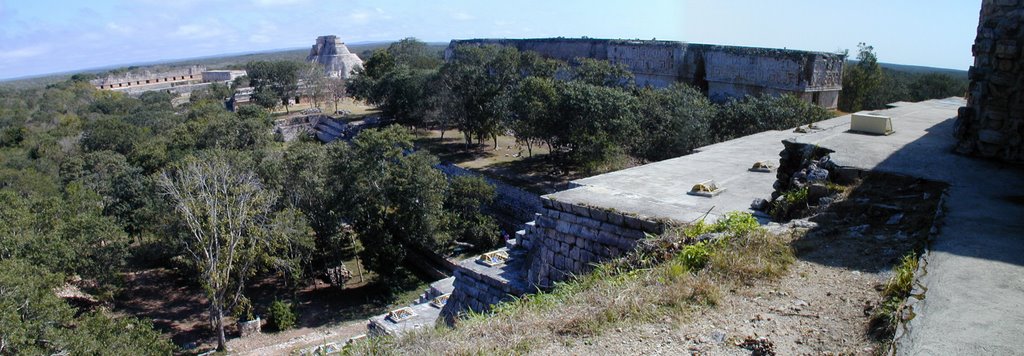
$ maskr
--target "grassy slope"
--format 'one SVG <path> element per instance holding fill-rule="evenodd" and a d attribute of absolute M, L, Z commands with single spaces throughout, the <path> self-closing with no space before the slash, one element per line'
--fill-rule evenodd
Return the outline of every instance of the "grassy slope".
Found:
<path fill-rule="evenodd" d="M 662 236 L 645 240 L 634 254 L 599 266 L 591 273 L 559 285 L 551 292 L 530 295 L 516 301 L 499 305 L 491 313 L 470 315 L 454 329 L 438 328 L 419 331 L 400 338 L 374 338 L 349 350 L 353 354 L 516 354 L 544 349 L 547 345 L 564 343 L 570 340 L 599 335 L 615 327 L 671 318 L 678 320 L 685 319 L 701 309 L 715 306 L 723 292 L 735 285 L 781 276 L 795 259 L 789 245 L 792 236 L 771 235 L 759 227 L 749 214 L 737 214 L 712 226 L 702 225 L 672 229 Z M 709 232 L 724 232 L 726 237 L 716 241 L 684 246 L 681 242 Z"/>

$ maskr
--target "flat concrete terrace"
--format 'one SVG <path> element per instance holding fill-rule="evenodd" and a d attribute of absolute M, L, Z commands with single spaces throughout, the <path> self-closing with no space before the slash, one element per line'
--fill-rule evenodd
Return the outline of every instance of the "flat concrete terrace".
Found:
<path fill-rule="evenodd" d="M 1018 354 L 1024 346 L 1024 282 L 1024 168 L 951 154 L 955 141 L 952 134 L 957 108 L 965 104 L 963 99 L 951 98 L 917 103 L 895 103 L 891 109 L 873 111 L 878 114 L 892 117 L 894 133 L 887 136 L 874 136 L 848 132 L 851 116 L 847 115 L 817 123 L 811 132 L 775 131 L 761 133 L 705 147 L 690 155 L 575 181 L 579 187 L 550 195 L 551 199 L 575 204 L 635 213 L 646 219 L 668 219 L 690 223 L 710 211 L 710 219 L 730 211 L 749 211 L 753 199 L 770 197 L 776 175 L 746 171 L 756 161 L 767 160 L 777 165 L 782 139 L 812 144 L 837 151 L 830 156 L 838 164 L 857 168 L 911 176 L 948 183 L 943 225 L 924 256 L 925 273 L 921 279 L 926 298 L 913 305 L 914 317 L 897 341 L 899 354 Z M 693 185 L 712 178 L 726 191 L 712 198 L 686 195 Z"/>
<path fill-rule="evenodd" d="M 400 321 L 396 321 L 384 314 L 370 318 L 369 323 L 369 328 L 372 333 L 376 333 L 390 335 L 400 335 L 410 331 L 422 328 L 430 328 L 434 327 L 439 315 L 441 309 L 429 303 L 413 304 L 406 309 L 412 312 L 412 316 Z"/>

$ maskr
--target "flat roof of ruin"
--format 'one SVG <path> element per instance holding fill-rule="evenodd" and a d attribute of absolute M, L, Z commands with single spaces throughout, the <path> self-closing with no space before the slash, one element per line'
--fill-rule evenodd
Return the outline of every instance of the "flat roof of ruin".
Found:
<path fill-rule="evenodd" d="M 760 47 L 713 44 L 696 43 L 681 41 L 667 40 L 617 39 L 581 38 L 553 37 L 551 38 L 486 38 L 464 39 L 453 39 L 451 43 L 468 42 L 485 42 L 489 41 L 504 42 L 580 42 L 601 43 L 624 44 L 637 44 L 663 46 L 690 46 L 724 50 L 738 50 L 748 52 L 799 54 L 814 54 L 826 56 L 846 58 L 840 53 L 782 48 Z"/>
<path fill-rule="evenodd" d="M 848 132 L 851 115 L 846 115 L 815 123 L 816 129 L 806 133 L 798 133 L 793 130 L 768 131 L 700 148 L 694 154 L 573 181 L 578 187 L 546 196 L 559 201 L 635 214 L 648 220 L 667 219 L 682 223 L 694 222 L 710 212 L 709 220 L 731 211 L 741 211 L 761 214 L 750 209 L 751 202 L 756 198 L 769 199 L 776 179 L 776 172 L 766 173 L 747 171 L 757 161 L 768 161 L 777 167 L 783 140 L 814 144 L 835 150 L 831 157 L 842 165 L 924 177 L 933 177 L 942 173 L 931 171 L 920 157 L 948 152 L 954 142 L 953 138 L 928 135 L 933 127 L 951 119 L 965 102 L 961 97 L 915 103 L 902 103 L 892 109 L 869 111 L 892 117 L 895 133 L 888 136 L 875 136 Z M 726 190 L 713 198 L 687 195 L 692 185 L 711 179 Z M 907 152 L 906 147 L 915 148 Z"/>

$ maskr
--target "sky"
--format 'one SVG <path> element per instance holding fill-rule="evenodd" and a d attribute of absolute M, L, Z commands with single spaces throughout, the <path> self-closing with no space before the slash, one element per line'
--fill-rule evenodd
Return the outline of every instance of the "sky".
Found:
<path fill-rule="evenodd" d="M 345 0 L 0 0 L 0 79 L 4 79 L 135 63 L 312 46 L 317 36 L 335 34 L 346 42 L 391 41 L 411 36 L 429 42 L 446 42 L 453 39 L 502 37 L 506 38 L 575 37 L 674 40 L 690 42 L 836 52 L 847 48 L 853 54 L 861 41 L 873 46 L 880 61 L 966 70 L 973 62 L 970 49 L 976 33 L 981 0 L 781 0 L 655 1 L 553 0 L 483 1 L 479 0 L 381 1 Z"/>

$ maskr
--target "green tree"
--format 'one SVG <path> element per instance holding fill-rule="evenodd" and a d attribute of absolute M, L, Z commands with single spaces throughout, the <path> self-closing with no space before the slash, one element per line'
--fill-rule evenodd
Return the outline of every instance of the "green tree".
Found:
<path fill-rule="evenodd" d="M 741 100 L 731 100 L 720 107 L 718 119 L 712 123 L 711 132 L 717 134 L 716 142 L 753 134 L 769 130 L 783 130 L 824 120 L 832 117 L 832 113 L 823 108 L 790 95 L 775 96 L 765 95 L 760 97 L 753 97 L 749 96 Z"/>
<path fill-rule="evenodd" d="M 614 64 L 608 61 L 588 58 L 576 58 L 576 65 L 571 67 L 571 71 L 572 80 L 580 81 L 592 85 L 599 86 L 616 87 L 626 89 L 634 86 L 634 74 L 623 65 L 619 64 Z"/>
<path fill-rule="evenodd" d="M 191 234 L 182 243 L 198 273 L 198 279 L 204 290 L 210 306 L 210 320 L 216 327 L 219 351 L 225 350 L 224 314 L 233 308 L 241 296 L 244 282 L 267 239 L 267 230 L 271 209 L 276 200 L 276 196 L 263 188 L 262 184 L 255 174 L 233 165 L 231 157 L 225 153 L 214 152 L 205 157 L 187 159 L 172 170 L 165 171 L 159 178 L 158 182 L 163 191 L 174 203 L 174 209 Z"/>
<path fill-rule="evenodd" d="M 840 95 L 838 106 L 840 110 L 847 112 L 854 112 L 866 109 L 874 109 L 867 106 L 872 95 L 877 91 L 883 80 L 884 75 L 872 47 L 862 43 L 858 43 L 858 62 L 852 65 L 848 62 L 845 67 L 843 77 L 843 89 Z"/>
<path fill-rule="evenodd" d="M 508 109 L 503 111 L 504 117 L 504 126 L 508 128 L 519 142 L 526 144 L 529 156 L 532 156 L 532 149 L 534 145 L 543 142 L 551 143 L 559 120 L 558 111 L 560 96 L 554 80 L 549 78 L 530 76 L 521 81 L 515 88 L 506 92 L 509 97 L 503 100 L 509 103 Z"/>
<path fill-rule="evenodd" d="M 85 278 L 96 278 L 104 288 L 114 281 L 127 255 L 128 238 L 114 220 L 102 215 L 103 202 L 100 196 L 76 183 L 66 187 L 63 196 L 23 197 L 8 189 L 0 190 L 0 212 L 0 259 L 18 258 L 57 272 L 80 275 Z"/>
<path fill-rule="evenodd" d="M 16 259 L 0 259 L 0 355 L 37 354 L 112 355 L 132 354 L 137 355 L 169 355 L 174 350 L 174 346 L 153 329 L 151 323 L 130 317 L 112 318 L 99 311 L 87 313 L 76 318 L 74 310 L 53 292 L 64 283 L 62 278 L 28 262 Z"/>
<path fill-rule="evenodd" d="M 476 248 L 481 249 L 491 248 L 501 242 L 501 238 L 498 232 L 499 228 L 496 221 L 493 217 L 483 213 L 482 209 L 493 201 L 495 194 L 495 187 L 482 178 L 477 176 L 461 176 L 452 178 L 449 182 L 450 187 L 444 205 L 445 209 L 449 216 L 449 233 L 453 238 L 462 242 L 473 244 Z"/>
<path fill-rule="evenodd" d="M 453 58 L 440 69 L 441 94 L 444 105 L 443 115 L 449 116 L 465 137 L 467 145 L 472 144 L 473 136 L 479 139 L 492 138 L 496 147 L 497 137 L 502 128 L 500 119 L 508 105 L 501 100 L 507 98 L 503 92 L 511 89 L 521 78 L 519 67 L 519 53 L 514 47 L 485 46 L 461 46 L 454 48 Z"/>
<path fill-rule="evenodd" d="M 347 82 L 347 91 L 354 97 L 379 107 L 383 115 L 405 125 L 421 126 L 427 122 L 427 112 L 431 106 L 430 100 L 429 83 L 435 80 L 437 69 L 441 62 L 437 51 L 430 50 L 426 44 L 413 39 L 405 39 L 390 45 L 387 49 L 377 50 L 364 64 L 364 68 L 354 77 Z"/>
<path fill-rule="evenodd" d="M 284 105 L 288 112 L 289 100 L 297 94 L 301 66 L 299 62 L 285 61 L 255 61 L 247 64 L 246 68 L 250 83 L 254 90 L 254 99 L 256 103 L 270 110 L 279 104 Z"/>
<path fill-rule="evenodd" d="M 553 139 L 556 148 L 567 151 L 570 162 L 590 172 L 600 171 L 621 166 L 625 157 L 626 150 L 639 134 L 636 115 L 638 104 L 637 98 L 625 90 L 613 87 L 598 86 L 576 81 L 559 84 L 560 97 L 558 111 L 559 120 L 553 130 L 557 136 Z"/>
<path fill-rule="evenodd" d="M 950 75 L 938 73 L 926 73 L 917 76 L 910 84 L 909 88 L 913 101 L 918 101 L 955 96 L 964 96 L 967 90 L 967 81 L 963 80 L 958 80 Z"/>
<path fill-rule="evenodd" d="M 293 208 L 286 208 L 274 213 L 269 225 L 269 252 L 263 255 L 267 258 L 266 265 L 284 276 L 288 287 L 295 288 L 299 287 L 301 282 L 310 276 L 312 261 L 316 248 L 315 236 L 302 212 Z"/>
<path fill-rule="evenodd" d="M 648 88 L 641 89 L 638 93 L 639 107 L 638 120 L 645 133 L 638 137 L 634 151 L 636 155 L 650 161 L 656 161 L 681 156 L 689 153 L 694 149 L 715 141 L 709 126 L 715 119 L 718 112 L 717 107 L 696 88 L 683 84 L 676 84 L 666 89 L 656 90 Z"/>
<path fill-rule="evenodd" d="M 398 263 L 404 259 L 408 248 L 434 249 L 447 245 L 447 238 L 440 235 L 443 216 L 443 206 L 446 184 L 443 174 L 433 167 L 437 158 L 421 152 L 410 153 L 413 147 L 411 133 L 398 126 L 392 126 L 379 130 L 372 129 L 364 131 L 355 138 L 351 149 L 339 147 L 332 155 L 332 177 L 344 185 L 339 190 L 342 198 L 336 207 L 339 211 L 345 211 L 363 247 L 360 255 L 365 266 L 379 274 L 386 282 L 397 273 Z"/>

